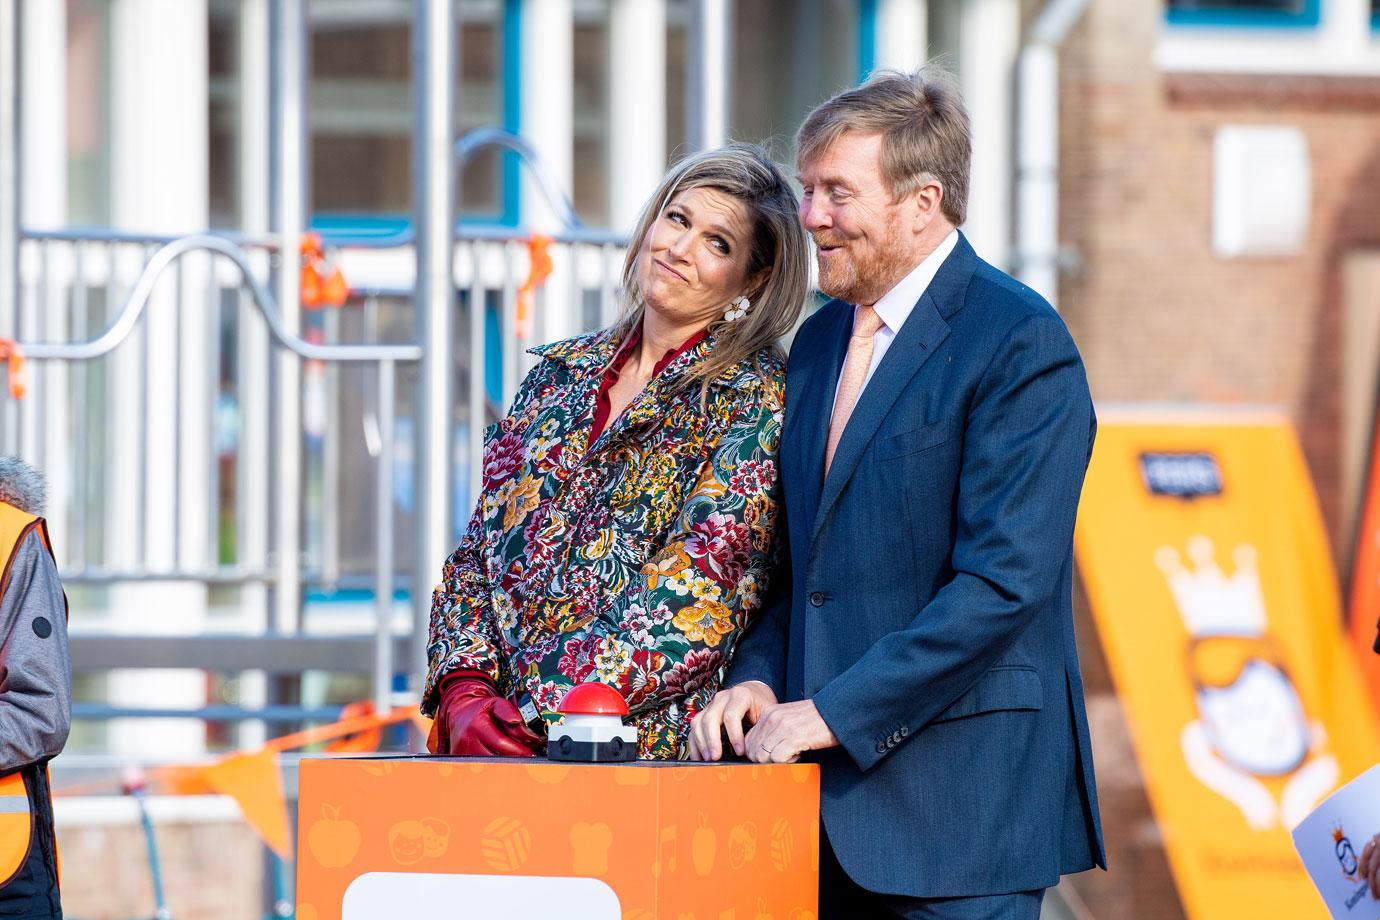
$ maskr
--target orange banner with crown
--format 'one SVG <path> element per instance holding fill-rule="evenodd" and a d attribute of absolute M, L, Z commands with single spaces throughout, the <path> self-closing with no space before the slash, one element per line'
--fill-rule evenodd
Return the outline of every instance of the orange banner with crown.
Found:
<path fill-rule="evenodd" d="M 1129 413 L 1104 416 L 1082 498 L 1076 537 L 1077 562 L 1132 737 L 1182 902 L 1189 918 L 1328 916 L 1294 851 L 1289 832 L 1327 795 L 1380 760 L 1380 741 L 1370 699 L 1344 638 L 1336 577 L 1311 481 L 1292 430 L 1284 418 L 1268 414 Z"/>

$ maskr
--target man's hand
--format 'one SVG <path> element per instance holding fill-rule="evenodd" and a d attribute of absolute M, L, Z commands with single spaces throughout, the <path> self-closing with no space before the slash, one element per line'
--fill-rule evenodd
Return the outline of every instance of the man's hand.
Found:
<path fill-rule="evenodd" d="M 1372 898 L 1380 899 L 1380 834 L 1377 834 L 1364 848 L 1358 865 L 1358 876 L 1364 881 L 1368 881 Z"/>
<path fill-rule="evenodd" d="M 741 757 L 745 751 L 744 725 L 757 723 L 765 709 L 776 704 L 776 696 L 769 686 L 760 681 L 747 681 L 720 691 L 702 711 L 696 715 L 691 725 L 689 755 L 692 761 L 718 761 L 722 756 L 721 734 L 726 734 L 734 751 Z"/>
<path fill-rule="evenodd" d="M 803 752 L 837 746 L 839 742 L 810 699 L 771 706 L 765 710 L 745 740 L 748 758 L 757 763 L 791 763 L 796 761 Z"/>

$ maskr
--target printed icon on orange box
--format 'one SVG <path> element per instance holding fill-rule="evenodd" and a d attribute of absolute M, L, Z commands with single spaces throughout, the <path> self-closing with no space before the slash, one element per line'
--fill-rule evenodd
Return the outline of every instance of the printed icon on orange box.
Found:
<path fill-rule="evenodd" d="M 811 867 L 812 871 L 819 871 L 819 824 L 816 822 L 810 825 L 811 855 Z"/>
<path fill-rule="evenodd" d="M 408 820 L 393 824 L 388 831 L 389 850 L 395 862 L 401 865 L 411 865 L 419 862 L 425 857 L 424 829 L 420 821 Z"/>
<path fill-rule="evenodd" d="M 732 828 L 729 834 L 729 857 L 730 865 L 735 869 L 741 868 L 755 857 L 757 848 L 758 831 L 755 823 L 749 821 L 741 823 Z"/>
<path fill-rule="evenodd" d="M 382 763 L 376 762 L 362 764 L 361 769 L 368 774 L 377 777 L 385 777 L 393 772 L 395 765 L 388 763 Z"/>
<path fill-rule="evenodd" d="M 315 859 L 321 866 L 328 868 L 341 868 L 352 862 L 360 849 L 361 835 L 358 825 L 353 822 L 340 820 L 341 805 L 322 804 L 322 817 L 313 822 L 308 832 L 308 848 Z"/>
<path fill-rule="evenodd" d="M 572 826 L 570 833 L 570 841 L 573 853 L 573 874 L 580 876 L 599 876 L 608 873 L 608 852 L 613 840 L 613 832 L 609 825 L 601 823 L 578 822 Z"/>
<path fill-rule="evenodd" d="M 803 908 L 794 908 L 789 915 L 789 920 L 816 920 L 816 916 L 814 912 Z"/>
<path fill-rule="evenodd" d="M 649 785 L 651 781 L 651 770 L 639 768 L 614 769 L 614 776 L 615 784 L 622 786 L 642 786 Z"/>
<path fill-rule="evenodd" d="M 531 849 L 531 836 L 529 830 L 518 820 L 507 817 L 500 817 L 489 823 L 483 831 L 480 843 L 482 856 L 489 866 L 497 871 L 513 872 L 520 868 L 528 859 Z"/>
<path fill-rule="evenodd" d="M 395 862 L 401 865 L 413 865 L 425 858 L 434 858 L 445 854 L 449 844 L 450 826 L 436 817 L 418 820 L 408 820 L 396 823 L 389 828 L 389 850 Z"/>
<path fill-rule="evenodd" d="M 450 825 L 439 818 L 425 818 L 420 821 L 423 828 L 423 835 L 424 855 L 428 858 L 435 858 L 443 855 L 448 848 L 450 833 Z"/>
<path fill-rule="evenodd" d="M 573 768 L 567 765 L 555 764 L 534 764 L 527 767 L 528 776 L 537 783 L 550 785 L 559 784 L 564 781 Z"/>
<path fill-rule="evenodd" d="M 754 920 L 774 920 L 774 916 L 768 912 L 766 900 L 759 898 L 757 904 L 757 913 Z"/>
<path fill-rule="evenodd" d="M 669 826 L 661 829 L 659 833 L 658 850 L 657 857 L 652 866 L 652 872 L 653 878 L 660 878 L 663 872 L 675 872 L 678 860 L 678 826 Z"/>
<path fill-rule="evenodd" d="M 691 849 L 692 860 L 696 873 L 702 876 L 708 876 L 713 869 L 717 847 L 717 836 L 714 830 L 708 826 L 706 816 L 701 811 L 698 815 L 698 826 L 692 838 Z"/>
<path fill-rule="evenodd" d="M 793 832 L 787 820 L 783 818 L 778 820 L 773 827 L 771 838 L 771 860 L 775 868 L 780 871 L 786 871 L 790 864 L 793 853 Z"/>

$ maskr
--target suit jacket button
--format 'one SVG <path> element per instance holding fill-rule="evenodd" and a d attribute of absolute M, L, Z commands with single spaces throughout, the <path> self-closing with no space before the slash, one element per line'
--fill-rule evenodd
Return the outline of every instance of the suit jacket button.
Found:
<path fill-rule="evenodd" d="M 888 749 L 889 745 L 885 742 L 879 742 L 876 746 L 877 753 L 881 754 L 885 754 Z"/>
<path fill-rule="evenodd" d="M 905 738 L 908 733 L 907 727 L 903 726 L 899 729 L 899 734 L 901 738 Z"/>
<path fill-rule="evenodd" d="M 825 595 L 821 592 L 818 591 L 810 593 L 809 600 L 812 606 L 819 607 L 823 606 L 825 599 Z"/>

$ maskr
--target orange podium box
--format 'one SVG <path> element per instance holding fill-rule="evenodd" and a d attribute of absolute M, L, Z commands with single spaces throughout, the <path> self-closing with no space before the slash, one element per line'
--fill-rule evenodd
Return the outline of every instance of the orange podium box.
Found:
<path fill-rule="evenodd" d="M 421 756 L 303 759 L 299 773 L 298 920 L 351 920 L 503 917 L 508 920 L 813 920 L 817 911 L 819 774 L 817 765 L 781 765 L 650 763 L 583 765 L 512 759 L 447 759 Z"/>

